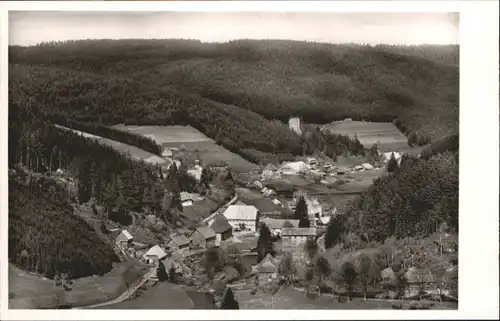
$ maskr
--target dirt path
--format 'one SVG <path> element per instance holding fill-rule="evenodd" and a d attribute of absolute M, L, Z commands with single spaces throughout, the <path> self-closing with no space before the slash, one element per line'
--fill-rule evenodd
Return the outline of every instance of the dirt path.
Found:
<path fill-rule="evenodd" d="M 221 206 L 213 213 L 209 216 L 202 220 L 203 223 L 206 223 L 210 221 L 210 219 L 211 219 L 218 214 L 221 214 L 221 209 L 228 206 L 232 205 L 233 203 L 237 201 L 238 197 L 237 193 L 230 201 L 225 204 Z"/>
<path fill-rule="evenodd" d="M 150 276 L 153 272 L 153 270 L 151 270 L 145 274 L 141 279 L 140 281 L 116 298 L 112 300 L 82 307 L 78 307 L 73 309 L 89 309 L 110 305 L 115 304 L 123 301 L 127 299 L 133 294 L 142 286 L 146 283 Z"/>

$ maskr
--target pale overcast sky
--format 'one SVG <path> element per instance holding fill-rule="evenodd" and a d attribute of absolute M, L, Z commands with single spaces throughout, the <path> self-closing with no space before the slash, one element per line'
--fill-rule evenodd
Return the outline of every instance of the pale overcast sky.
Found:
<path fill-rule="evenodd" d="M 84 12 L 41 11 L 37 12 L 19 11 L 9 13 L 9 45 L 32 45 L 44 41 L 77 39 L 166 38 L 198 39 L 205 42 L 222 42 L 237 39 L 289 39 L 336 43 L 399 44 L 459 44 L 459 20 L 458 13 L 312 13 L 241 12 L 237 13 L 197 12 Z"/>

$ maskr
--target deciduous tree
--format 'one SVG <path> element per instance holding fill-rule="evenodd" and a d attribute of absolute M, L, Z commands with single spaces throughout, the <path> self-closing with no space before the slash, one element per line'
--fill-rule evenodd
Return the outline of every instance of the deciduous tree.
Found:
<path fill-rule="evenodd" d="M 354 264 L 348 261 L 342 264 L 341 269 L 341 273 L 342 281 L 344 285 L 346 291 L 347 299 L 350 300 L 350 295 L 351 293 L 357 277 L 357 273 Z"/>

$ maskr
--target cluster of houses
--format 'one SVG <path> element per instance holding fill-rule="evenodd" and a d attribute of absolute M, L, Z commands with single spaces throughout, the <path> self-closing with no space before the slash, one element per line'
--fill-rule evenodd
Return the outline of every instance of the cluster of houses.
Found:
<path fill-rule="evenodd" d="M 320 164 L 315 158 L 310 157 L 303 161 L 285 162 L 279 167 L 269 164 L 265 166 L 261 174 L 261 181 L 278 180 L 286 176 L 301 175 L 313 179 L 317 179 L 324 184 L 329 184 L 335 181 L 337 177 L 341 177 L 346 174 L 362 171 L 378 170 L 379 168 L 367 162 L 354 166 L 349 167 L 345 166 L 336 166 L 331 163 Z M 262 190 L 261 191 L 266 197 L 275 195 L 274 191 L 266 189 L 260 181 L 255 181 L 254 185 Z M 382 154 L 384 161 L 388 161 L 393 153 Z M 394 153 L 397 160 L 399 161 L 402 156 L 398 153 Z"/>
<path fill-rule="evenodd" d="M 219 247 L 224 242 L 236 243 L 241 242 L 238 237 L 251 235 L 256 236 L 261 223 L 266 224 L 274 235 L 279 235 L 282 241 L 282 250 L 292 252 L 302 249 L 302 244 L 309 239 L 316 239 L 316 228 L 298 228 L 298 220 L 279 219 L 266 217 L 253 205 L 235 204 L 227 207 L 224 212 L 217 214 L 205 221 L 205 224 L 194 229 L 187 235 L 174 235 L 165 244 L 149 246 L 135 241 L 131 233 L 126 230 L 122 230 L 115 240 L 116 246 L 126 257 L 140 260 L 152 266 L 165 263 L 171 267 L 173 263 L 170 258 L 174 254 L 178 257 L 184 257 L 194 252 L 214 247 Z M 246 248 L 241 251 L 244 255 L 251 256 L 255 251 L 256 244 Z M 269 269 L 263 267 L 270 262 L 265 262 L 254 268 L 261 269 Z"/>

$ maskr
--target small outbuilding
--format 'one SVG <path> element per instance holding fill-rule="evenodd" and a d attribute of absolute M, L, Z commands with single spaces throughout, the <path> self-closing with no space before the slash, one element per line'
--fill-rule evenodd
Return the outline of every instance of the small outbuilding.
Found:
<path fill-rule="evenodd" d="M 133 242 L 133 236 L 126 230 L 122 230 L 120 234 L 116 237 L 115 241 L 117 245 L 123 249 L 127 249 Z"/>
<path fill-rule="evenodd" d="M 143 256 L 144 261 L 148 263 L 149 264 L 156 263 L 164 259 L 167 255 L 166 251 L 162 249 L 159 245 L 155 245 L 147 251 Z"/>

